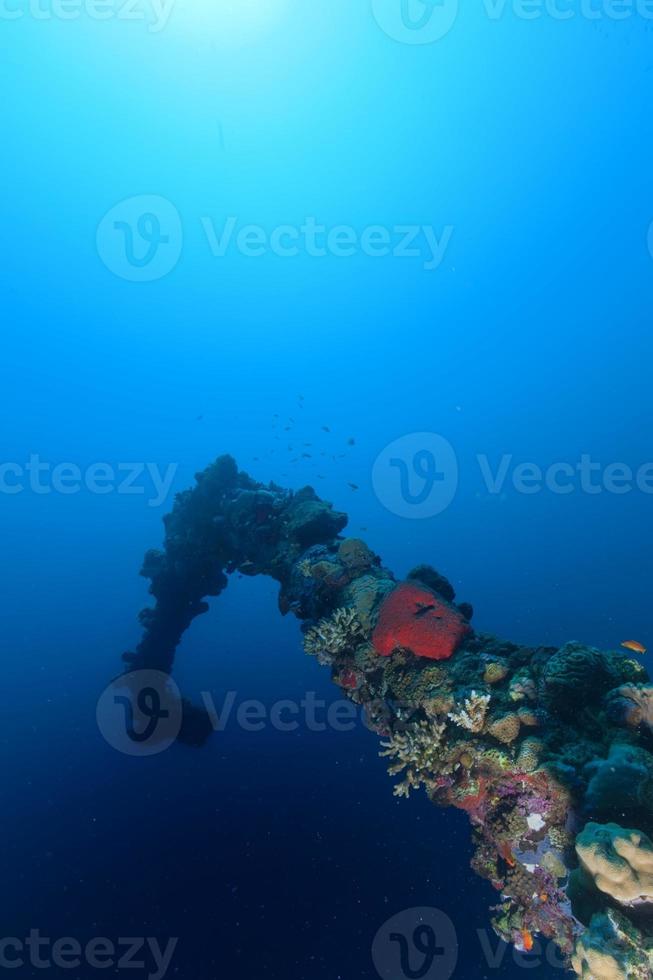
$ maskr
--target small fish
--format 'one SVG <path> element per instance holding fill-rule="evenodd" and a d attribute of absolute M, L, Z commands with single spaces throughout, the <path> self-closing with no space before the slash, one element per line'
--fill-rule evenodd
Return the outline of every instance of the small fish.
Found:
<path fill-rule="evenodd" d="M 307 459 L 313 458 L 311 457 L 313 456 L 309 453 L 302 453 L 302 458 Z"/>
<path fill-rule="evenodd" d="M 544 902 L 548 901 L 548 895 L 545 893 L 540 893 L 539 897 L 540 901 Z"/>
<path fill-rule="evenodd" d="M 204 419 L 204 415 L 203 414 L 196 416 L 196 421 L 200 421 Z"/>
<path fill-rule="evenodd" d="M 521 934 L 523 946 L 525 951 L 528 952 L 532 951 L 534 943 L 534 939 L 532 933 L 526 929 L 522 929 Z"/>
<path fill-rule="evenodd" d="M 513 854 L 509 844 L 506 842 L 502 842 L 499 848 L 499 853 L 500 855 L 508 865 L 509 867 L 514 868 L 517 862 Z"/>
<path fill-rule="evenodd" d="M 621 642 L 621 646 L 631 651 L 642 655 L 647 652 L 647 648 L 637 641 L 631 640 Z"/>
<path fill-rule="evenodd" d="M 354 483 L 348 483 L 348 485 L 352 490 L 357 491 L 359 488 L 359 486 Z"/>
<path fill-rule="evenodd" d="M 331 429 L 327 426 L 322 426 L 322 431 L 327 432 L 325 433 L 330 433 Z"/>
<path fill-rule="evenodd" d="M 417 603 L 417 610 L 414 615 L 415 617 L 419 617 L 423 616 L 430 611 L 434 610 L 436 608 L 434 604 L 421 603 Z"/>
<path fill-rule="evenodd" d="M 305 442 L 304 441 L 303 446 L 308 447 L 312 447 L 313 444 L 310 442 Z"/>
<path fill-rule="evenodd" d="M 355 444 L 355 439 L 352 437 L 350 437 L 347 441 L 347 445 L 352 446 L 356 445 Z"/>

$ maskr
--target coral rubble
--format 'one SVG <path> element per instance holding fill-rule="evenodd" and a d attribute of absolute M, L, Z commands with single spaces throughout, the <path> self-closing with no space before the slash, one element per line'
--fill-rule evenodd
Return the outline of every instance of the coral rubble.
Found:
<path fill-rule="evenodd" d="M 223 591 L 231 573 L 272 576 L 280 585 L 279 609 L 301 620 L 305 650 L 330 669 L 334 682 L 365 711 L 368 725 L 383 738 L 380 755 L 389 760 L 389 773 L 403 777 L 394 792 L 403 797 L 422 787 L 436 806 L 454 806 L 468 814 L 474 840 L 473 868 L 493 885 L 499 897 L 492 921 L 499 936 L 524 950 L 537 934 L 554 942 L 575 974 L 587 980 L 639 980 L 653 975 L 653 784 L 653 686 L 641 662 L 622 652 L 603 652 L 575 642 L 558 649 L 521 647 L 471 629 L 472 606 L 455 603 L 454 587 L 430 565 L 418 566 L 400 583 L 361 539 L 342 537 L 348 519 L 308 487 L 296 492 L 256 483 L 226 456 L 197 476 L 197 486 L 177 496 L 172 513 L 166 517 L 164 550 L 148 552 L 143 566 L 155 603 L 139 616 L 145 633 L 135 652 L 123 655 L 129 671 L 147 667 L 170 673 L 177 646 L 194 617 L 208 611 L 206 599 Z M 206 714 L 185 701 L 180 741 L 199 745 L 212 730 Z"/>

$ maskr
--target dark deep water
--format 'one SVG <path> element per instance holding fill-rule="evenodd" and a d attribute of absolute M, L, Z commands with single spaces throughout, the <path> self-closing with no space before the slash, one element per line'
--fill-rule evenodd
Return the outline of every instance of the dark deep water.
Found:
<path fill-rule="evenodd" d="M 246 732 L 232 722 L 200 752 L 176 747 L 150 760 L 126 758 L 104 743 L 95 721 L 97 699 L 139 637 L 136 616 L 146 600 L 141 555 L 162 540 L 161 520 L 174 498 L 217 454 L 230 451 L 255 478 L 297 488 L 309 483 L 351 516 L 350 533 L 361 534 L 399 576 L 421 560 L 435 564 L 475 606 L 475 626 L 522 643 L 559 645 L 574 638 L 608 649 L 631 637 L 650 644 L 652 480 L 606 489 L 605 467 L 622 463 L 636 472 L 653 461 L 652 333 L 651 20 L 638 11 L 617 20 L 600 4 L 575 5 L 573 18 L 519 18 L 510 5 L 497 18 L 469 5 L 445 38 L 423 46 L 401 43 L 381 28 L 367 3 L 179 0 L 164 26 L 153 32 L 142 18 L 90 17 L 35 16 L 33 8 L 3 5 L 3 289 L 1 493 L 4 700 L 1 772 L 2 937 L 64 939 L 179 938 L 168 975 L 186 980 L 375 980 L 371 943 L 384 922 L 403 909 L 436 906 L 453 920 L 460 947 L 455 979 L 562 975 L 551 963 L 487 963 L 478 930 L 495 949 L 487 910 L 497 896 L 469 870 L 470 847 L 464 814 L 437 811 L 420 796 L 397 802 L 374 736 L 359 724 L 351 731 Z M 185 692 L 261 700 L 339 697 L 327 674 L 303 654 L 296 622 L 279 618 L 272 582 L 236 581 L 185 637 L 176 675 Z M 357 230 L 413 224 L 451 235 L 441 262 L 431 269 L 423 236 L 418 256 L 313 253 L 252 255 L 235 245 L 220 256 L 210 242 L 231 216 L 267 231 L 314 221 Z M 373 462 L 392 440 L 423 431 L 439 433 L 453 446 L 460 467 L 457 493 L 446 511 L 420 521 L 385 508 L 373 484 Z M 115 266 L 121 231 L 102 219 L 124 200 L 122 232 L 137 234 L 138 200 L 159 195 L 181 216 L 168 245 L 181 251 L 167 275 L 142 283 L 131 274 L 147 267 L 148 225 L 135 262 Z M 569 491 L 518 489 L 513 478 L 518 464 L 579 466 L 585 455 L 600 469 L 592 490 L 574 477 Z M 117 477 L 92 492 L 78 480 L 100 464 L 141 467 L 129 489 Z M 506 483 L 493 494 L 482 477 L 481 456 L 496 470 L 508 456 Z M 146 463 L 173 477 L 164 494 L 156 494 Z M 104 971 L 83 966 L 45 972 L 85 980 Z M 43 976 L 44 970 L 26 963 L 14 976 Z M 75 469 L 53 487 L 55 466 Z M 149 976 L 146 966 L 117 976 Z"/>
<path fill-rule="evenodd" d="M 169 975 L 189 977 L 375 977 L 370 951 L 375 932 L 396 912 L 423 905 L 441 908 L 455 923 L 460 949 L 456 977 L 495 975 L 497 969 L 482 968 L 483 950 L 497 948 L 484 911 L 496 895 L 467 868 L 471 853 L 464 814 L 436 810 L 417 794 L 408 802 L 394 801 L 375 737 L 359 722 L 353 731 L 245 732 L 232 719 L 204 750 L 174 748 L 150 760 L 125 758 L 103 743 L 94 724 L 94 705 L 84 700 L 84 684 L 99 674 L 96 664 L 82 668 L 84 679 L 59 665 L 47 666 L 28 682 L 32 709 L 29 718 L 12 707 L 10 737 L 2 741 L 7 798 L 3 819 L 3 862 L 8 895 L 4 927 L 6 936 L 25 937 L 36 927 L 45 938 L 75 937 L 82 944 L 96 937 L 157 937 L 164 948 L 170 936 L 178 939 Z M 253 697 L 270 706 L 278 699 L 301 699 L 314 692 L 317 705 L 337 700 L 327 676 L 301 652 L 293 622 L 281 622 L 275 614 L 271 584 L 242 582 L 199 627 L 179 675 L 200 676 L 192 655 L 204 659 L 203 679 L 220 703 L 223 691 L 235 691 L 239 702 Z M 511 948 L 499 949 L 500 976 L 521 976 L 524 967 L 515 965 Z M 262 613 L 241 638 L 237 635 L 254 601 Z M 89 970 L 51 969 L 53 975 L 87 977 Z M 532 976 L 551 976 L 551 968 L 533 969 L 534 957 L 526 958 Z M 320 728 L 327 710 L 316 706 L 314 727 Z M 40 976 L 43 971 L 25 966 L 19 975 Z"/>

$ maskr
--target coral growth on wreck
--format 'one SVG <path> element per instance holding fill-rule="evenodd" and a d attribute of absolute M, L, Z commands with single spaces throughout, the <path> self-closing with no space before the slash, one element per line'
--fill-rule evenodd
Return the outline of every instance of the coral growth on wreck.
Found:
<path fill-rule="evenodd" d="M 124 655 L 128 670 L 149 666 L 169 673 L 180 638 L 195 616 L 207 611 L 206 597 L 220 594 L 232 573 L 270 575 L 280 584 L 279 608 L 302 621 L 305 648 L 330 669 L 334 682 L 365 711 L 368 726 L 377 731 L 400 797 L 422 788 L 435 805 L 456 807 L 468 815 L 474 842 L 473 869 L 490 882 L 498 894 L 492 922 L 499 936 L 523 950 L 535 935 L 554 941 L 574 973 L 587 980 L 643 980 L 653 974 L 653 920 L 647 912 L 653 902 L 653 708 L 653 686 L 643 664 L 622 652 L 603 652 L 576 642 L 559 648 L 523 647 L 471 629 L 472 606 L 455 603 L 454 587 L 430 565 L 419 565 L 401 584 L 361 539 L 342 537 L 348 519 L 307 488 L 296 492 L 256 483 L 224 456 L 197 477 L 197 487 L 180 495 L 166 520 L 164 550 L 147 553 L 143 569 L 156 603 L 141 614 L 144 636 L 134 652 Z M 185 702 L 181 741 L 198 745 L 211 731 L 204 713 Z"/>
<path fill-rule="evenodd" d="M 450 659 L 470 629 L 462 614 L 434 592 L 413 582 L 399 584 L 379 607 L 377 624 L 372 637 L 372 643 L 381 656 L 389 656 L 397 649 L 405 649 L 420 657 L 438 660 Z"/>

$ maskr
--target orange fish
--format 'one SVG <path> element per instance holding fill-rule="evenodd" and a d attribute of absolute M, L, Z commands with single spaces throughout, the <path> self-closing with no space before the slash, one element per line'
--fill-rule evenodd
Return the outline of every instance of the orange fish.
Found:
<path fill-rule="evenodd" d="M 534 943 L 534 939 L 532 933 L 526 929 L 522 929 L 521 932 L 522 941 L 524 948 L 525 952 L 530 952 L 533 948 Z"/>
<path fill-rule="evenodd" d="M 640 654 L 646 654 L 647 648 L 637 641 L 631 640 L 621 642 L 621 646 L 633 652 Z"/>
<path fill-rule="evenodd" d="M 508 843 L 506 842 L 502 842 L 499 848 L 499 853 L 501 857 L 505 860 L 509 867 L 514 868 L 517 862 Z"/>

